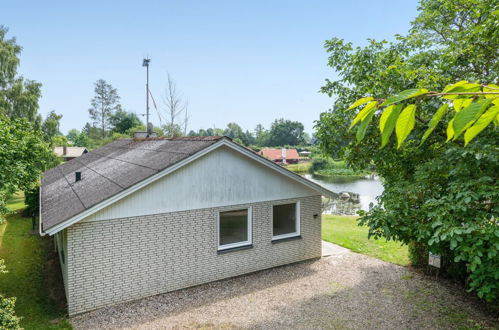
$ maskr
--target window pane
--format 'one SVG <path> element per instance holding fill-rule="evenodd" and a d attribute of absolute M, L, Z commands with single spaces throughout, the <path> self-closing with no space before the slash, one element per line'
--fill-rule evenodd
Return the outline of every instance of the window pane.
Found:
<path fill-rule="evenodd" d="M 293 233 L 296 232 L 296 203 L 291 204 L 275 205 L 273 207 L 273 235 L 275 236 Z"/>
<path fill-rule="evenodd" d="M 220 245 L 224 245 L 234 243 L 248 241 L 248 210 L 246 209 L 244 210 L 240 210 L 224 212 L 220 212 Z"/>

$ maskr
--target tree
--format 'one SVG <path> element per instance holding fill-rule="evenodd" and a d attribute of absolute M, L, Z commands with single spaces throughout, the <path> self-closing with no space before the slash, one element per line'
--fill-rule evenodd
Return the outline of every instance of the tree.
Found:
<path fill-rule="evenodd" d="M 165 92 L 164 101 L 166 108 L 165 110 L 168 121 L 164 126 L 165 135 L 170 137 L 179 136 L 183 134 L 187 129 L 187 123 L 188 119 L 187 114 L 187 102 L 183 100 L 177 88 L 176 82 L 172 78 L 169 73 L 167 76 L 167 87 Z M 179 119 L 183 113 L 184 115 L 183 121 L 179 120 Z"/>
<path fill-rule="evenodd" d="M 255 129 L 255 142 L 259 147 L 269 146 L 270 135 L 268 130 L 267 130 L 260 124 L 258 124 Z"/>
<path fill-rule="evenodd" d="M 112 131 L 118 133 L 125 134 L 130 128 L 142 125 L 144 124 L 142 122 L 136 114 L 122 110 L 123 109 L 117 109 L 117 111 L 110 116 L 109 121 L 112 128 Z"/>
<path fill-rule="evenodd" d="M 71 142 L 72 143 L 74 143 L 76 138 L 80 133 L 81 132 L 77 129 L 73 129 L 75 128 L 71 129 L 70 129 L 66 135 L 67 140 Z"/>
<path fill-rule="evenodd" d="M 304 143 L 304 127 L 302 123 L 296 121 L 292 121 L 283 119 L 276 120 L 272 124 L 269 133 L 269 144 L 272 146 L 281 146 L 290 145 L 295 146 Z"/>
<path fill-rule="evenodd" d="M 497 51 L 499 42 L 497 24 L 497 3 L 483 0 L 423 0 L 408 36 L 398 36 L 394 42 L 370 40 L 368 46 L 354 48 L 352 44 L 336 38 L 326 41 L 325 47 L 330 54 L 329 65 L 336 71 L 338 78 L 334 81 L 327 80 L 322 92 L 335 97 L 333 109 L 321 114 L 320 120 L 316 122 L 317 136 L 322 150 L 329 155 L 339 151 L 351 166 L 361 168 L 374 164 L 384 183 L 384 192 L 369 212 L 361 212 L 360 223 L 369 226 L 370 236 L 397 240 L 409 244 L 413 263 L 424 262 L 429 251 L 441 254 L 444 260 L 443 273 L 467 281 L 471 289 L 484 299 L 494 301 L 499 295 L 497 280 L 499 276 L 497 217 L 499 210 L 496 202 L 499 198 L 496 188 L 499 158 L 497 144 L 498 138 L 496 129 L 490 124 L 464 148 L 459 133 L 457 140 L 446 142 L 448 122 L 457 114 L 446 109 L 440 110 L 443 103 L 439 98 L 422 99 L 431 91 L 440 91 L 454 82 L 463 80 L 486 85 L 497 82 L 499 76 Z M 398 91 L 406 91 L 404 95 L 398 95 L 399 102 L 415 106 L 405 110 L 395 103 L 388 114 L 382 118 L 374 108 Z M 349 129 L 358 113 L 347 108 L 361 97 L 373 97 L 366 102 L 376 101 L 356 120 L 361 122 L 356 132 Z M 387 133 L 398 118 L 405 118 L 406 130 L 400 125 L 398 142 Z M 452 129 L 466 131 L 466 124 L 477 121 L 474 115 L 471 121 L 463 120 L 464 126 L 451 125 Z M 434 130 L 421 145 L 421 140 L 429 126 Z M 489 110 L 480 108 L 465 113 L 477 115 Z M 441 121 L 433 120 L 435 113 L 443 113 Z M 414 128 L 408 129 L 414 117 Z M 377 128 L 382 121 L 383 131 Z M 408 94 L 415 97 L 404 100 Z M 386 146 L 379 149 L 380 141 Z"/>
<path fill-rule="evenodd" d="M 43 122 L 41 127 L 47 142 L 51 143 L 53 142 L 53 138 L 61 134 L 60 131 L 60 120 L 63 116 L 57 114 L 52 110 L 47 116 Z"/>
<path fill-rule="evenodd" d="M 82 131 L 77 135 L 75 136 L 73 141 L 73 145 L 79 147 L 93 148 L 95 145 L 95 143 L 93 139 L 88 136 L 86 132 Z"/>
<path fill-rule="evenodd" d="M 15 191 L 20 190 L 26 191 L 35 186 L 41 172 L 58 161 L 48 144 L 42 138 L 43 134 L 40 129 L 41 123 L 41 117 L 38 111 L 38 102 L 40 95 L 40 84 L 29 80 L 25 80 L 17 75 L 21 47 L 16 44 L 15 38 L 6 39 L 7 28 L 0 26 L 0 223 L 7 212 L 6 201 Z M 19 320 L 14 311 L 15 298 L 6 298 L 0 294 L 0 329 L 20 329 Z M 3 260 L 0 260 L 0 274 L 6 271 Z"/>
<path fill-rule="evenodd" d="M 95 125 L 100 125 L 101 133 L 101 137 L 105 138 L 107 133 L 106 132 L 109 128 L 111 116 L 118 110 L 121 109 L 119 102 L 120 98 L 115 88 L 104 80 L 100 78 L 94 85 L 94 91 L 95 95 L 91 101 L 91 107 L 89 110 L 89 114 Z"/>
<path fill-rule="evenodd" d="M 4 115 L 11 119 L 20 118 L 25 118 L 29 121 L 35 124 L 34 128 L 39 128 L 41 124 L 41 116 L 38 112 L 38 101 L 41 95 L 41 84 L 31 80 L 27 80 L 17 75 L 17 69 L 19 65 L 19 57 L 22 47 L 16 44 L 16 38 L 7 39 L 6 37 L 8 30 L 5 26 L 0 25 L 0 62 L 0 115 Z"/>

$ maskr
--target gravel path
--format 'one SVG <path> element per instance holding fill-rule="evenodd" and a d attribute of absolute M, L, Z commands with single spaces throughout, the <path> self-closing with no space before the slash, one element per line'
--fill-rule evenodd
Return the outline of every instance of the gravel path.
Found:
<path fill-rule="evenodd" d="M 252 274 L 146 298 L 141 300 L 102 309 L 73 317 L 71 321 L 76 329 L 237 329 L 243 328 L 274 329 L 436 329 L 499 328 L 499 321 L 481 311 L 478 303 L 458 287 L 416 273 L 402 267 L 356 253 L 326 242 L 323 246 L 324 258 L 262 271 Z"/>

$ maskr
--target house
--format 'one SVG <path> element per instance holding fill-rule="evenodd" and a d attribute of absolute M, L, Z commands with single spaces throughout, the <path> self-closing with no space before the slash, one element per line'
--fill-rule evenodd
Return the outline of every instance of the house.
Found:
<path fill-rule="evenodd" d="M 54 152 L 57 156 L 62 157 L 63 157 L 64 161 L 68 161 L 75 158 L 79 157 L 84 154 L 88 152 L 87 148 L 83 147 L 76 147 L 63 146 L 59 147 L 54 147 Z"/>
<path fill-rule="evenodd" d="M 60 261 L 69 311 L 72 315 L 105 306 L 132 300 L 321 256 L 321 195 L 333 195 L 330 191 L 283 168 L 225 137 L 186 137 L 176 138 L 121 139 L 113 142 L 45 172 L 42 180 L 40 196 L 40 235 L 54 235 Z"/>
<path fill-rule="evenodd" d="M 263 148 L 259 153 L 259 154 L 272 161 L 276 163 L 290 164 L 294 164 L 298 163 L 300 157 L 296 149 L 287 149 L 283 148 L 281 149 L 267 148 Z"/>

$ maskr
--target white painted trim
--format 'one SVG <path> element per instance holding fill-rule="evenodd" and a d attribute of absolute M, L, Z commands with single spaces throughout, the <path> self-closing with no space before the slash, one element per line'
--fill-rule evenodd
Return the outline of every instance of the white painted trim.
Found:
<path fill-rule="evenodd" d="M 217 251 L 221 251 L 234 248 L 239 247 L 247 246 L 252 244 L 252 235 L 253 217 L 252 206 L 245 208 L 225 208 L 218 211 L 216 216 L 217 238 Z M 244 241 L 233 243 L 222 245 L 220 245 L 220 213 L 228 212 L 232 211 L 236 211 L 238 210 L 247 210 L 247 234 L 248 240 Z"/>
<path fill-rule="evenodd" d="M 272 204 L 272 209 L 271 213 L 272 221 L 272 233 L 273 231 L 273 206 L 278 205 L 295 204 L 295 215 L 296 219 L 295 224 L 295 231 L 291 233 L 273 236 L 272 235 L 272 240 L 277 240 L 287 238 L 296 237 L 301 235 L 301 205 L 300 200 L 296 200 L 298 201 L 287 201 L 277 202 Z"/>
<path fill-rule="evenodd" d="M 91 215 L 125 197 L 184 166 L 214 150 L 222 146 L 226 146 L 233 150 L 245 155 L 261 164 L 273 169 L 291 179 L 303 184 L 325 196 L 332 196 L 335 194 L 330 191 L 317 184 L 310 181 L 282 167 L 244 147 L 243 147 L 225 138 L 220 140 L 208 147 L 192 155 L 136 184 L 89 208 L 69 219 L 45 231 L 46 234 L 52 235 Z M 44 234 L 40 226 L 40 231 L 42 235 Z"/>

